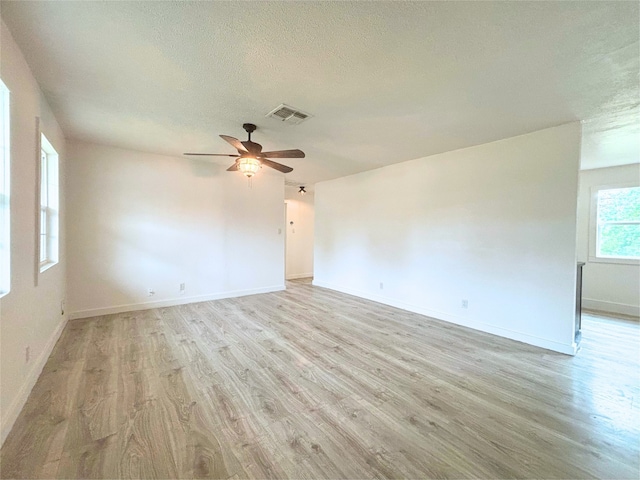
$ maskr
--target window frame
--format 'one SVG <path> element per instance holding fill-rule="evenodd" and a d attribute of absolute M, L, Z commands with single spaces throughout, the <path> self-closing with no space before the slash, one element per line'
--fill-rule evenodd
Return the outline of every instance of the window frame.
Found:
<path fill-rule="evenodd" d="M 59 263 L 59 155 L 43 133 L 40 133 L 39 170 L 39 180 L 38 185 L 39 189 L 38 228 L 38 255 L 37 260 L 40 274 Z"/>
<path fill-rule="evenodd" d="M 591 199 L 590 204 L 589 239 L 589 262 L 600 263 L 635 265 L 640 265 L 640 259 L 624 257 L 602 256 L 598 256 L 599 240 L 600 236 L 599 233 L 601 226 L 598 222 L 598 195 L 600 191 L 606 190 L 630 188 L 640 188 L 640 182 L 627 182 L 622 183 L 592 186 L 590 192 Z M 613 222 L 607 222 L 607 224 L 637 224 L 640 222 L 626 221 L 617 221 Z"/>
<path fill-rule="evenodd" d="M 11 177 L 11 93 L 5 83 L 0 79 L 0 116 L 2 116 L 2 128 L 0 130 L 0 135 L 2 139 L 0 146 L 0 167 L 2 175 L 0 179 L 0 234 L 2 237 L 0 239 L 0 298 L 8 294 L 11 290 Z"/>

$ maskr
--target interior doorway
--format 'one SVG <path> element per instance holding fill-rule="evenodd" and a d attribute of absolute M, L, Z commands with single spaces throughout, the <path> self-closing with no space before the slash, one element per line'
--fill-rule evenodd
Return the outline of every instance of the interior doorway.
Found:
<path fill-rule="evenodd" d="M 311 187 L 305 186 L 306 193 L 302 196 L 299 192 L 300 187 L 286 185 L 285 190 L 285 279 L 290 280 L 313 277 L 314 220 L 314 196 Z"/>

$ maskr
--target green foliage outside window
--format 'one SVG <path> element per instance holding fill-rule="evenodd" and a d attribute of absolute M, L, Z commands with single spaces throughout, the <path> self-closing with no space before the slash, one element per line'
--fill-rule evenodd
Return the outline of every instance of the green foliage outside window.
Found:
<path fill-rule="evenodd" d="M 598 216 L 598 256 L 630 258 L 640 258 L 640 186 L 631 188 L 623 188 L 602 190 L 598 192 L 597 212 Z"/>

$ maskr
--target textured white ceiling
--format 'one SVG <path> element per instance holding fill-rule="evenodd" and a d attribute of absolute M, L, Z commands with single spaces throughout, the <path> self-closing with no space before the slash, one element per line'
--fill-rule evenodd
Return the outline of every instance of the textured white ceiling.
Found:
<path fill-rule="evenodd" d="M 253 136 L 267 150 L 301 148 L 308 158 L 283 161 L 295 169 L 287 178 L 306 184 L 463 147 L 474 145 L 576 120 L 586 120 L 583 147 L 583 169 L 639 161 L 639 3 L 635 2 L 122 2 L 1 2 L 1 15 L 17 41 L 68 137 L 140 150 L 175 155 L 187 151 L 234 152 L 218 135 L 222 133 L 244 139 L 243 122 L 257 123 L 259 129 Z M 313 119 L 294 127 L 263 116 L 282 102 L 314 114 Z"/>

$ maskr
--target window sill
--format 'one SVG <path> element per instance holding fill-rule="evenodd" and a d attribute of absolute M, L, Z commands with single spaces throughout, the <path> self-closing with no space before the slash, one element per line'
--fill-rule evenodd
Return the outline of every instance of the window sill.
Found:
<path fill-rule="evenodd" d="M 48 263 L 41 264 L 39 269 L 40 273 L 42 273 L 54 266 L 58 264 L 58 262 L 46 262 Z"/>
<path fill-rule="evenodd" d="M 621 258 L 617 258 L 613 257 L 612 258 L 602 257 L 594 257 L 590 256 L 588 260 L 589 263 L 599 263 L 612 264 L 629 265 L 633 265 L 637 266 L 640 265 L 640 259 Z"/>

